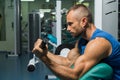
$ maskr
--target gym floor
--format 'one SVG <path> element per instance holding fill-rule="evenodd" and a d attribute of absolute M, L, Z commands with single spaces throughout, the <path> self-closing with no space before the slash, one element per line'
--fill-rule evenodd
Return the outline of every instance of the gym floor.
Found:
<path fill-rule="evenodd" d="M 46 80 L 45 77 L 47 75 L 51 75 L 52 73 L 41 61 L 40 63 L 36 65 L 36 68 L 34 72 L 31 72 L 27 71 L 27 66 L 30 59 L 30 54 L 28 53 L 24 53 L 19 56 L 7 56 L 7 53 L 0 53 L 0 80 Z"/>

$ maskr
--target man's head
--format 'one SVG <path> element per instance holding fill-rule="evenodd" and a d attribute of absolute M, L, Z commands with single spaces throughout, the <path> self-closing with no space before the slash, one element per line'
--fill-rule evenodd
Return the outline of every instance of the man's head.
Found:
<path fill-rule="evenodd" d="M 67 18 L 67 29 L 72 35 L 72 36 L 76 37 L 82 34 L 83 30 L 84 32 L 86 27 L 87 28 L 89 23 L 92 23 L 92 17 L 91 13 L 87 7 L 82 4 L 77 4 L 79 5 L 75 5 L 72 7 L 70 9 L 67 13 L 66 20 Z"/>

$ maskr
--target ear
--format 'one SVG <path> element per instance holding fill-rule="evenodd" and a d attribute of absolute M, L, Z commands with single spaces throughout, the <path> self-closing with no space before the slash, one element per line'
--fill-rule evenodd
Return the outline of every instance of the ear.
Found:
<path fill-rule="evenodd" d="M 84 18 L 81 18 L 81 23 L 82 27 L 86 26 L 86 25 L 88 21 L 86 17 L 82 17 Z"/>

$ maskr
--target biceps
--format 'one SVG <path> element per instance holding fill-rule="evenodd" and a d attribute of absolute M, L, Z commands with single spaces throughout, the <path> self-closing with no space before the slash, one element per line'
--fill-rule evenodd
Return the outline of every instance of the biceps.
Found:
<path fill-rule="evenodd" d="M 79 52 L 78 48 L 75 48 L 71 50 L 68 54 L 67 58 L 72 64 L 75 63 L 75 62 L 80 55 Z"/>
<path fill-rule="evenodd" d="M 79 73 L 79 76 L 82 76 L 84 74 L 93 67 L 96 63 L 96 62 L 91 60 L 89 61 L 82 56 L 80 56 L 76 61 L 74 65 L 74 68 L 78 75 Z"/>

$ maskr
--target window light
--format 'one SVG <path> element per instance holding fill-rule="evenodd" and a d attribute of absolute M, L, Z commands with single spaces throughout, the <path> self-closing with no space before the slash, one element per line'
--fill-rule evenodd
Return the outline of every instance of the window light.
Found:
<path fill-rule="evenodd" d="M 20 0 L 23 1 L 35 1 L 33 0 Z"/>

